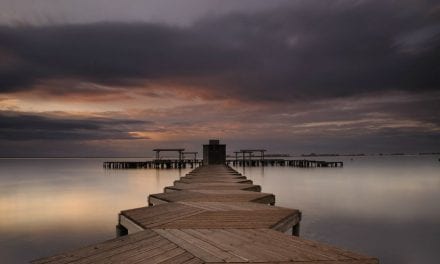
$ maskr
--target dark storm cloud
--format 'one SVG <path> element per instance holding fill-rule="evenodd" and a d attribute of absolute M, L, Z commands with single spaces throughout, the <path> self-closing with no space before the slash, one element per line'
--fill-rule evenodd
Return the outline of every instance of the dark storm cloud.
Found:
<path fill-rule="evenodd" d="M 83 119 L 68 117 L 51 117 L 33 114 L 2 111 L 0 114 L 0 140 L 20 140 L 20 141 L 45 139 L 50 140 L 95 140 L 118 139 L 135 139 L 135 137 L 128 132 L 132 132 L 137 128 L 147 129 L 145 127 L 153 122 L 136 120 L 126 120 L 99 118 L 81 118 Z"/>
<path fill-rule="evenodd" d="M 19 28 L 1 28 L 0 33 L 1 47 L 7 52 L 11 53 L 20 60 L 17 64 L 3 70 L 1 74 L 1 91 L 10 91 L 16 89 L 26 89 L 31 85 L 44 78 L 61 78 L 65 77 L 91 80 L 96 82 L 115 85 L 122 84 L 127 85 L 136 84 L 136 79 L 152 79 L 179 76 L 184 76 L 188 74 L 201 74 L 218 70 L 222 60 L 233 59 L 231 54 L 220 53 L 222 48 L 214 48 L 212 43 L 192 33 L 180 29 L 157 25 L 139 24 L 119 24 L 106 23 L 92 25 Z M 215 55 L 210 53 L 216 51 Z"/>
<path fill-rule="evenodd" d="M 311 1 L 303 5 L 253 16 L 233 15 L 202 24 L 201 29 L 211 33 L 213 37 L 219 34 L 225 43 L 233 43 L 247 51 L 254 62 L 251 68 L 241 67 L 230 81 L 238 87 L 246 87 L 250 95 L 260 98 L 318 98 L 349 95 L 387 90 L 407 90 L 416 91 L 437 89 L 440 82 L 439 56 L 440 52 L 440 24 L 438 19 L 428 15 L 432 9 L 414 1 L 400 3 L 396 1 Z M 212 28 L 222 28 L 220 32 L 209 31 Z M 236 78 L 240 75 L 249 78 Z"/>
<path fill-rule="evenodd" d="M 0 24 L 24 24 L 41 25 L 53 23 L 89 23 L 106 21 L 131 22 L 135 21 L 150 22 L 158 22 L 170 24 L 189 25 L 202 16 L 229 13 L 233 11 L 248 12 L 254 12 L 258 10 L 262 10 L 279 5 L 290 0 L 242 0 L 238 1 L 234 0 L 130 0 L 126 1 L 114 0 L 42 0 L 38 1 L 20 0 L 8 1 L 10 0 L 1 0 L 0 3 Z"/>
<path fill-rule="evenodd" d="M 202 20 L 189 27 L 182 28 L 156 24 L 134 23 L 104 23 L 81 25 L 66 25 L 16 28 L 12 27 L 0 27 L 0 56 L 7 57 L 14 62 L 0 67 L 0 92 L 26 91 L 45 80 L 67 78 L 128 87 L 147 81 L 174 80 L 206 90 L 215 96 L 237 97 L 250 100 L 281 100 L 304 99 L 310 100 L 390 90 L 422 91 L 438 89 L 440 82 L 440 24 L 435 5 L 428 1 L 299 1 L 294 4 L 257 13 L 224 15 Z M 58 94 L 81 92 L 71 88 L 55 87 Z"/>

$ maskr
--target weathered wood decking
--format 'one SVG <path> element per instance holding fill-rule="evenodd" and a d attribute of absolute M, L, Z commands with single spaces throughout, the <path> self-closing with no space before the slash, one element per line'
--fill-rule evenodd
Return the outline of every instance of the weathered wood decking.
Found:
<path fill-rule="evenodd" d="M 246 229 L 271 228 L 283 232 L 290 230 L 300 222 L 301 213 L 297 210 L 278 207 L 263 204 L 247 202 L 230 202 L 226 203 L 218 202 L 179 202 L 175 203 L 170 203 L 149 207 L 145 207 L 122 211 L 119 217 L 120 224 L 130 229 L 135 225 L 133 232 L 145 229 L 159 228 L 184 229 L 205 229 L 228 228 Z M 128 233 L 133 233 L 129 229 Z"/>
<path fill-rule="evenodd" d="M 50 257 L 33 261 L 33 263 L 199 263 L 298 263 L 317 264 L 321 263 L 360 264 L 369 264 L 378 263 L 377 259 L 320 243 L 285 234 L 288 230 L 297 235 L 301 214 L 299 210 L 270 206 L 276 202 L 273 194 L 260 193 L 261 188 L 227 166 L 219 165 L 198 167 L 186 176 L 175 182 L 173 186 L 165 187 L 165 193 L 150 195 L 148 199 L 150 206 L 122 211 L 119 216 L 119 228 L 125 229 L 128 235 L 104 242 Z"/>
<path fill-rule="evenodd" d="M 258 185 L 242 183 L 217 183 L 219 182 L 213 183 L 183 183 L 178 181 L 174 181 L 174 186 L 168 186 L 164 188 L 164 192 L 166 193 L 174 191 L 191 190 L 242 190 L 260 192 L 262 188 Z"/>
<path fill-rule="evenodd" d="M 48 263 L 183 263 L 187 264 L 204 263 L 298 263 L 315 264 L 319 263 L 334 264 L 352 264 L 356 263 L 369 264 L 378 263 L 376 259 L 308 240 L 286 235 L 270 229 L 154 229 L 139 232 L 126 236 L 48 258 L 34 261 L 39 264 Z"/>
<path fill-rule="evenodd" d="M 155 205 L 164 203 L 184 201 L 191 202 L 255 202 L 274 205 L 275 203 L 275 197 L 273 194 L 256 192 L 245 191 L 241 190 L 183 190 L 183 191 L 167 193 L 153 194 L 149 196 L 148 201 L 149 205 Z"/>

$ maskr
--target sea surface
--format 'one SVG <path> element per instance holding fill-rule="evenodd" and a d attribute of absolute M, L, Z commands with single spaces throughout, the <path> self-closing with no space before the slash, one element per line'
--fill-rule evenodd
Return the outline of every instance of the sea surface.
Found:
<path fill-rule="evenodd" d="M 321 158 L 325 160 L 344 160 L 344 168 L 308 168 L 271 167 L 235 168 L 263 187 L 264 192 L 275 193 L 278 206 L 301 209 L 304 215 L 301 224 L 301 237 L 321 241 L 378 257 L 383 264 L 437 264 L 440 258 L 440 167 L 439 156 L 383 156 L 379 157 L 363 157 Z M 104 170 L 101 163 L 106 159 L 0 159 L 0 263 L 24 263 L 30 260 L 109 239 L 114 238 L 118 212 L 124 209 L 146 206 L 148 194 L 162 192 L 163 188 L 187 173 L 190 169 L 157 170 L 153 169 L 123 170 Z"/>

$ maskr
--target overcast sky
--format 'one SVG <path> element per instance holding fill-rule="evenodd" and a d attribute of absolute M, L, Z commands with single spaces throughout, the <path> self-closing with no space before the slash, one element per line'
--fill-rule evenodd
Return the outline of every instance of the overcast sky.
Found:
<path fill-rule="evenodd" d="M 218 138 L 227 143 L 229 152 L 245 147 L 263 147 L 274 153 L 345 153 L 440 152 L 440 6 L 436 1 L 414 0 L 367 0 L 357 1 L 339 0 L 275 1 L 177 0 L 173 1 L 59 0 L 0 0 L 0 156 L 149 156 L 153 147 L 184 147 L 188 150 L 200 150 L 200 146 L 210 138 Z"/>

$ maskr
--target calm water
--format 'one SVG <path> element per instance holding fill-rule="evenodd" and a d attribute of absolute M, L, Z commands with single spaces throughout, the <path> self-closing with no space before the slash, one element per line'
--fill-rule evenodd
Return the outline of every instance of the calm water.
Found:
<path fill-rule="evenodd" d="M 303 213 L 301 236 L 337 245 L 379 257 L 382 263 L 388 264 L 401 263 L 437 263 L 440 257 L 440 163 L 435 156 L 401 156 L 397 157 L 364 157 L 345 160 L 345 168 L 324 168 L 304 169 L 275 167 L 246 168 L 245 174 L 263 187 L 263 191 L 276 193 L 277 205 L 301 209 Z M 115 237 L 116 214 L 121 210 L 145 205 L 148 193 L 162 192 L 164 186 L 168 185 L 189 170 L 102 170 L 102 159 L 0 159 L 0 254 L 2 263 L 22 263 L 29 260 Z"/>

